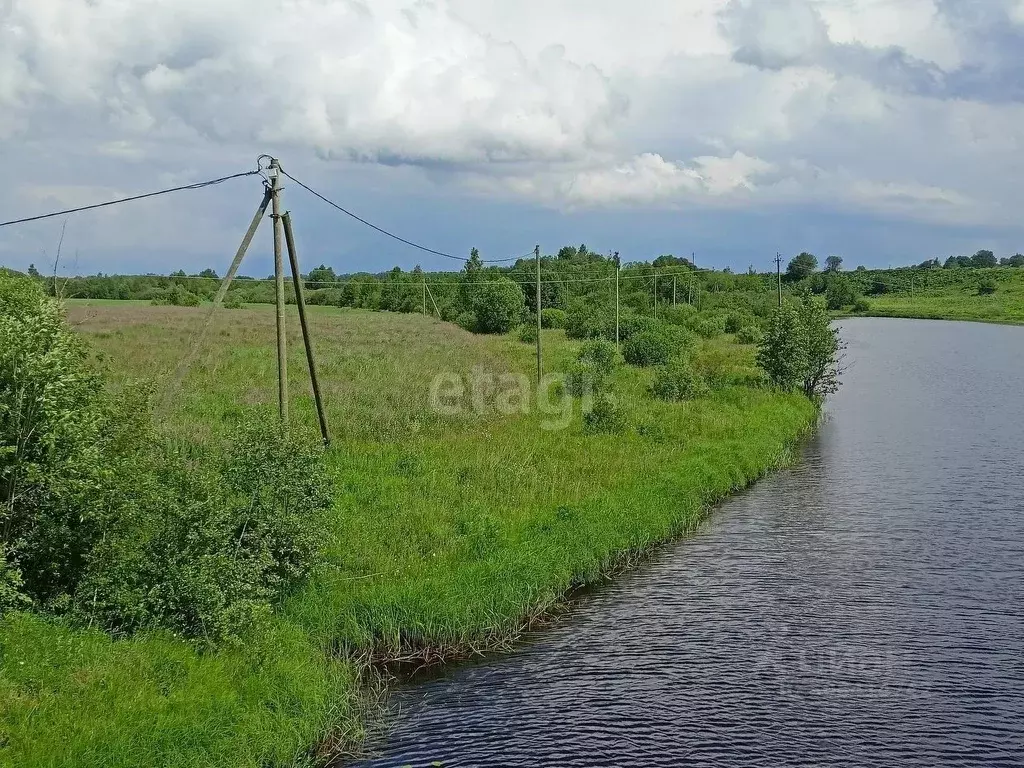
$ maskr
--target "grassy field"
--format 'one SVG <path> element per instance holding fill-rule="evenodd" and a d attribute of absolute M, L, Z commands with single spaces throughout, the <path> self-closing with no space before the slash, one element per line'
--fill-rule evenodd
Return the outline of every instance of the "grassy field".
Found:
<path fill-rule="evenodd" d="M 439 661 L 508 646 L 524 628 L 556 607 L 573 588 L 603 578 L 653 546 L 699 525 L 711 504 L 785 461 L 794 442 L 813 425 L 818 411 L 805 398 L 742 385 L 728 386 L 699 401 L 677 405 L 655 401 L 647 392 L 651 372 L 626 367 L 616 373 L 615 391 L 631 425 L 625 435 L 585 435 L 577 402 L 569 422 L 558 408 L 511 407 L 502 385 L 461 398 L 462 407 L 441 412 L 430 405 L 431 384 L 438 374 L 527 377 L 534 368 L 533 348 L 507 337 L 477 336 L 427 317 L 316 307 L 311 315 L 335 443 L 329 456 L 338 496 L 327 565 L 284 602 L 264 635 L 243 646 L 205 654 L 166 634 L 113 642 L 100 633 L 62 627 L 25 614 L 7 617 L 0 627 L 0 762 L 20 766 L 286 766 L 317 759 L 358 743 L 363 722 L 359 704 L 367 685 L 359 676 L 368 661 Z M 272 414 L 276 393 L 273 310 L 265 308 L 219 312 L 204 345 L 173 400 L 166 428 L 204 441 L 228 437 L 241 408 L 265 406 Z M 133 305 L 75 305 L 68 318 L 92 343 L 115 380 L 149 376 L 166 388 L 204 315 L 203 309 Z M 289 357 L 293 418 L 313 432 L 315 421 L 295 315 L 291 315 Z M 742 380 L 753 374 L 753 350 L 724 337 L 704 343 L 700 358 Z M 559 331 L 545 331 L 545 369 L 555 371 L 574 355 L 576 346 Z"/>
<path fill-rule="evenodd" d="M 974 285 L 953 285 L 940 288 L 873 296 L 869 298 L 871 309 L 865 314 L 877 316 L 954 320 L 964 320 L 1014 324 L 1024 324 L 1024 270 L 1017 269 L 986 270 L 996 282 L 997 288 L 995 294 L 981 295 Z"/>

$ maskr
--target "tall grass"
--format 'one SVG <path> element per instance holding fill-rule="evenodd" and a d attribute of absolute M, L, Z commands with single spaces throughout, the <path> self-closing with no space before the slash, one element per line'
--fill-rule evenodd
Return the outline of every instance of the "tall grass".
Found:
<path fill-rule="evenodd" d="M 9 616 L 0 628 L 0 759 L 21 766 L 270 766 L 296 764 L 355 743 L 361 733 L 359 666 L 369 661 L 438 661 L 507 645 L 526 627 L 555 608 L 571 589 L 603 577 L 656 544 L 697 526 L 712 503 L 784 461 L 795 440 L 813 424 L 817 410 L 804 397 L 730 383 L 753 379 L 752 351 L 723 337 L 701 343 L 694 364 L 715 367 L 722 386 L 706 398 L 680 404 L 660 403 L 647 394 L 653 372 L 622 367 L 614 375 L 614 388 L 631 428 L 625 435 L 586 435 L 577 416 L 565 431 L 543 430 L 541 414 L 467 413 L 443 416 L 427 406 L 430 382 L 441 371 L 531 372 L 532 350 L 509 337 L 481 337 L 424 317 L 317 308 L 312 315 L 331 424 L 338 436 L 329 458 L 337 490 L 333 541 L 325 566 L 284 601 L 270 630 L 242 645 L 203 655 L 169 634 L 120 641 L 24 615 Z M 242 403 L 271 402 L 276 395 L 273 312 L 260 309 L 222 313 L 184 386 L 166 428 L 206 440 L 229 434 Z M 90 340 L 115 379 L 146 375 L 167 383 L 183 357 L 201 310 L 172 307 L 92 307 L 74 307 L 70 318 Z M 293 419 L 316 431 L 298 336 L 289 340 Z M 544 331 L 546 363 L 552 370 L 575 358 L 577 347 L 559 331 Z"/>

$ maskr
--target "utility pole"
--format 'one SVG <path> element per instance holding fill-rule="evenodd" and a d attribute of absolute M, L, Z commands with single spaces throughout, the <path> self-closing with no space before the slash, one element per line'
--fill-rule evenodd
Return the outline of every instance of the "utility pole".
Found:
<path fill-rule="evenodd" d="M 276 320 L 279 390 L 279 414 L 282 425 L 286 427 L 288 423 L 288 391 L 286 346 L 285 291 L 283 263 L 280 180 L 280 165 L 278 160 L 275 158 L 270 160 L 273 234 L 276 298 Z"/>
<path fill-rule="evenodd" d="M 658 274 L 656 270 L 654 272 L 654 316 L 656 320 L 658 317 L 658 292 L 657 290 Z"/>
<path fill-rule="evenodd" d="M 777 270 L 778 298 L 778 306 L 781 308 L 783 304 L 782 292 L 781 269 L 781 264 L 782 260 L 781 253 L 777 253 L 776 260 Z"/>
<path fill-rule="evenodd" d="M 677 306 L 676 305 L 676 275 L 673 275 L 672 288 L 672 294 L 673 300 L 672 298 L 673 307 Z"/>
<path fill-rule="evenodd" d="M 427 313 L 426 294 L 426 287 L 425 272 L 422 277 L 422 313 L 425 317 Z"/>
<path fill-rule="evenodd" d="M 620 262 L 619 253 L 615 252 L 614 258 L 616 271 L 615 274 L 616 305 L 616 347 L 620 347 L 620 306 L 619 302 L 620 294 L 619 278 L 620 272 Z"/>
<path fill-rule="evenodd" d="M 541 273 L 540 248 L 538 244 L 535 248 L 536 276 L 536 306 L 537 328 L 537 381 L 539 387 L 542 376 L 542 347 L 541 336 L 542 322 L 541 315 L 542 311 L 541 302 Z"/>
<path fill-rule="evenodd" d="M 314 351 L 306 315 L 306 310 L 303 285 L 296 246 L 291 223 L 290 212 L 285 212 L 282 217 L 285 238 L 293 280 L 299 318 L 318 418 L 324 446 L 330 446 L 330 435 L 318 378 Z"/>

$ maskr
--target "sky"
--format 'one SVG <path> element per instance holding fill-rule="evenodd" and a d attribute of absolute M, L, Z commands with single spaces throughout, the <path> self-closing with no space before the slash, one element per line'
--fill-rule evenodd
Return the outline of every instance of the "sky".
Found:
<path fill-rule="evenodd" d="M 477 246 L 486 260 L 521 256 L 538 244 L 547 254 L 570 242 L 639 262 L 667 253 L 695 258 L 699 266 L 769 270 L 777 252 L 843 255 L 846 266 L 886 267 L 990 248 L 1002 257 L 1024 250 L 1020 181 L 1024 176 L 1024 0 L 459 0 L 0 0 L 0 222 L 254 169 L 258 154 L 272 154 L 295 177 L 361 216 L 412 241 L 461 257 Z M 262 180 L 250 177 L 212 187 L 0 230 L 0 265 L 51 271 L 63 227 L 60 274 L 197 271 L 208 266 L 223 274 L 262 195 Z M 326 263 L 340 273 L 401 268 L 458 269 L 460 264 L 384 238 L 287 182 L 281 198 L 293 217 L 303 267 Z M 262 277 L 272 271 L 271 228 L 264 224 L 241 272 Z"/>

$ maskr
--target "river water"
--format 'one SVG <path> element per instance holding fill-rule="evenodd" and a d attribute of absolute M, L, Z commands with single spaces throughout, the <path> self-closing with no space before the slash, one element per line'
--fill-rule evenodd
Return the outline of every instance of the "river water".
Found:
<path fill-rule="evenodd" d="M 662 551 L 651 563 L 588 595 L 560 625 L 532 636 L 511 656 L 449 669 L 438 679 L 401 689 L 393 729 L 366 767 L 427 766 L 592 768 L 598 766 L 1024 766 L 1024 328 L 907 320 L 857 319 L 844 322 L 848 368 L 841 392 L 829 402 L 827 419 L 799 463 L 725 503 L 699 533 Z"/>

